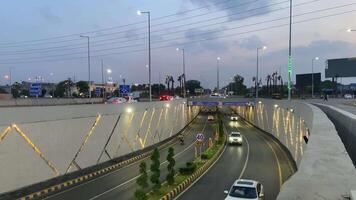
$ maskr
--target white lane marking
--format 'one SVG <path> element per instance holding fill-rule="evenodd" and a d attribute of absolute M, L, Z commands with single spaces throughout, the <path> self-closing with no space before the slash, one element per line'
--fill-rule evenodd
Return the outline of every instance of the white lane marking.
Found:
<path fill-rule="evenodd" d="M 176 197 L 173 199 L 176 200 L 188 190 L 198 181 L 213 167 L 220 158 L 225 152 L 227 146 L 226 144 L 223 151 L 219 156 L 206 171 L 199 177 L 189 186 Z"/>
<path fill-rule="evenodd" d="M 247 146 L 247 153 L 246 158 L 243 169 L 242 170 L 240 174 L 238 179 L 241 179 L 247 167 L 248 161 L 249 161 L 250 147 L 249 143 L 246 137 L 243 135 L 244 140 L 245 139 Z"/>
<path fill-rule="evenodd" d="M 121 184 L 114 187 L 89 199 L 90 200 L 92 200 L 100 197 L 117 189 L 133 181 L 139 177 L 141 176 L 139 175 L 136 176 L 132 178 L 133 179 L 128 180 L 123 183 L 121 183 Z M 182 151 L 176 154 L 174 157 L 177 157 L 182 154 L 193 146 L 195 145 L 195 141 L 192 143 Z M 202 130 L 201 132 L 204 132 L 205 129 L 207 124 L 207 120 L 206 120 Z M 167 161 L 163 161 L 165 162 L 160 163 L 160 166 L 165 164 L 166 162 L 167 164 Z M 149 172 L 150 172 L 150 170 L 146 171 Z"/>
<path fill-rule="evenodd" d="M 96 181 L 119 171 L 129 167 L 143 161 L 144 160 L 148 159 L 150 157 L 143 157 L 145 158 L 141 159 L 129 164 L 115 170 L 103 175 L 91 180 L 87 181 L 83 183 L 72 187 L 57 193 L 49 196 L 45 198 L 44 199 L 44 200 L 58 196 L 62 194 L 73 190 L 77 188 L 81 187 L 90 183 Z M 175 145 L 176 144 L 179 142 L 173 142 L 172 144 L 165 147 L 159 150 L 163 150 Z M 185 133 L 188 129 L 188 126 L 187 128 L 181 133 Z M 207 122 L 206 120 L 203 130 L 204 130 Z M 132 181 L 132 179 L 129 180 L 124 183 L 129 182 Z M 133 180 L 136 178 L 138 177 L 134 177 Z"/>

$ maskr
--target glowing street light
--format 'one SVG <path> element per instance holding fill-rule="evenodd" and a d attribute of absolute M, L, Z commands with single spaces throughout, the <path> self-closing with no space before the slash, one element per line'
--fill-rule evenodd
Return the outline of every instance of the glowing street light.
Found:
<path fill-rule="evenodd" d="M 347 29 L 346 32 L 355 32 L 356 30 L 352 29 Z"/>
<path fill-rule="evenodd" d="M 151 25 L 150 11 L 145 11 L 145 12 L 138 10 L 137 13 L 137 15 L 147 14 L 148 18 L 148 46 L 149 52 L 148 50 L 149 64 L 148 62 L 149 68 L 149 97 L 150 103 L 152 100 L 152 95 L 151 78 L 151 33 L 150 28 L 151 30 L 151 26 L 150 23 Z"/>
<path fill-rule="evenodd" d="M 320 60 L 319 59 L 319 57 L 316 57 L 312 59 L 312 98 L 314 98 L 314 61 Z"/>
<path fill-rule="evenodd" d="M 217 57 L 217 93 L 219 93 L 219 73 L 220 63 L 221 57 Z"/>
<path fill-rule="evenodd" d="M 257 102 L 258 96 L 259 80 L 259 72 L 258 74 L 259 70 L 259 51 L 262 50 L 266 50 L 267 48 L 266 46 L 262 46 L 262 47 L 257 48 L 257 63 L 256 76 L 255 85 L 256 95 L 255 97 Z"/>
<path fill-rule="evenodd" d="M 112 70 L 110 69 L 108 69 L 106 70 L 107 74 L 111 74 L 112 72 Z"/>

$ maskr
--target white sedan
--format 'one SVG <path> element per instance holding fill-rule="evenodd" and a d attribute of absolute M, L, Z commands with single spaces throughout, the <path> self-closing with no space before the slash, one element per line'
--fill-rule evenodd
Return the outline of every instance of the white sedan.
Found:
<path fill-rule="evenodd" d="M 242 200 L 246 199 L 253 200 L 262 200 L 264 197 L 264 189 L 262 184 L 256 181 L 252 180 L 238 179 L 240 180 L 236 180 L 230 189 L 223 192 L 228 196 L 224 199 L 227 200 Z"/>
<path fill-rule="evenodd" d="M 231 132 L 228 137 L 228 143 L 231 144 L 235 144 L 242 145 L 243 140 L 242 137 L 241 133 L 239 132 Z"/>
<path fill-rule="evenodd" d="M 233 114 L 230 118 L 231 121 L 238 121 L 238 116 L 234 115 Z"/>

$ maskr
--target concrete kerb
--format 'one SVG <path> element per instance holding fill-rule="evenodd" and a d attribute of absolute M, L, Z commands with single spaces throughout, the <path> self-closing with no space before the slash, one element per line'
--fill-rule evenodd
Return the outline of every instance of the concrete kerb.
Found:
<path fill-rule="evenodd" d="M 180 184 L 173 189 L 161 198 L 160 200 L 170 200 L 174 199 L 186 191 L 186 189 L 190 187 L 191 186 L 203 176 L 216 162 L 220 157 L 224 150 L 226 146 L 226 135 L 224 138 L 224 144 L 222 145 L 221 146 L 218 152 L 201 167 L 195 172 Z"/>
<path fill-rule="evenodd" d="M 22 200 L 31 199 L 29 200 L 43 198 L 54 194 L 61 191 L 98 177 L 108 173 L 110 173 L 132 163 L 137 162 L 151 155 L 154 149 L 157 148 L 162 149 L 170 145 L 176 141 L 178 134 L 182 132 L 196 119 L 200 112 L 198 112 L 194 118 L 188 123 L 178 132 L 174 135 L 160 142 L 150 146 L 146 148 L 111 160 L 77 171 L 73 172 L 38 183 L 13 191 L 8 192 L 0 195 L 0 199 L 20 199 Z"/>

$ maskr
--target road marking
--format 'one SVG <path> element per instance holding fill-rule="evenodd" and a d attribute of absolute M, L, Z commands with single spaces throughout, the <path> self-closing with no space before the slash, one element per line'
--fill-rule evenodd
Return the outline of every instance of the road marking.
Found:
<path fill-rule="evenodd" d="M 246 142 L 247 146 L 247 153 L 246 158 L 243 169 L 242 170 L 240 174 L 238 179 L 241 179 L 247 167 L 247 166 L 249 159 L 250 147 L 248 146 L 250 146 L 248 141 L 246 137 L 243 135 L 242 135 Z"/>
<path fill-rule="evenodd" d="M 44 198 L 44 200 L 54 197 L 55 197 L 66 192 L 71 191 L 77 188 L 88 184 L 92 182 L 96 181 L 114 173 L 115 173 L 121 170 L 129 167 L 140 162 L 149 158 L 149 155 L 148 157 L 144 157 L 144 159 L 140 159 L 136 161 L 110 172 L 98 177 L 91 180 L 87 181 L 83 183 L 72 187 L 62 191 L 49 196 Z M 172 144 L 165 147 L 159 150 L 163 150 L 175 145 L 179 142 L 177 141 L 173 143 Z M 189 126 L 184 129 L 182 133 L 182 134 L 186 132 L 189 128 Z M 203 130 L 204 130 L 207 122 L 206 120 Z M 126 161 L 121 161 L 124 162 Z M 163 143 L 162 145 L 164 145 Z M 96 173 L 95 171 L 94 173 Z"/>
<path fill-rule="evenodd" d="M 173 199 L 176 200 L 188 190 L 198 181 L 213 167 L 223 154 L 224 154 L 227 147 L 227 146 L 226 144 L 223 151 L 219 156 L 206 171 L 189 186 L 176 197 Z"/>
<path fill-rule="evenodd" d="M 129 180 L 125 181 L 125 182 L 110 189 L 91 198 L 88 200 L 92 200 L 102 196 L 115 190 L 131 182 L 140 177 L 140 174 L 134 177 Z M 191 144 L 182 151 L 181 151 L 174 156 L 174 158 L 178 157 L 179 156 L 195 145 L 195 141 L 194 140 Z M 204 132 L 205 129 L 207 124 L 208 120 L 206 120 L 202 130 L 201 132 Z M 165 164 L 169 162 L 167 161 L 163 161 L 165 162 L 160 163 L 160 167 L 161 166 Z M 146 172 L 148 173 L 151 171 L 149 170 Z"/>

